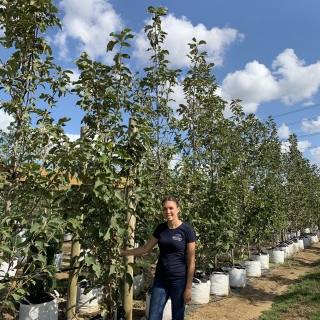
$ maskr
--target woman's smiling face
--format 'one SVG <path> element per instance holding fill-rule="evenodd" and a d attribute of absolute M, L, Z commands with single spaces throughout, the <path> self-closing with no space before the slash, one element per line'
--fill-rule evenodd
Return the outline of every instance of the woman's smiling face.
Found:
<path fill-rule="evenodd" d="M 166 201 L 165 201 L 162 206 L 163 214 L 164 218 L 168 220 L 166 221 L 173 221 L 177 219 L 178 218 L 178 214 L 180 210 L 179 206 L 173 201 L 168 201 L 170 200 Z"/>

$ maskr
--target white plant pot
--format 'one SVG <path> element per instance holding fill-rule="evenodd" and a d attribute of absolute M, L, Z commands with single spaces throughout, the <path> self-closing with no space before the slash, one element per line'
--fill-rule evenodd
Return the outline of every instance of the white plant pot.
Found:
<path fill-rule="evenodd" d="M 293 243 L 293 254 L 295 254 L 299 252 L 299 246 L 298 239 L 295 239 Z"/>
<path fill-rule="evenodd" d="M 280 250 L 283 250 L 284 252 L 284 257 L 286 260 L 289 256 L 289 249 L 288 245 L 282 244 L 283 245 L 279 245 Z"/>
<path fill-rule="evenodd" d="M 17 236 L 23 238 L 25 235 L 25 231 L 26 233 L 25 229 L 21 229 L 20 233 L 19 231 L 17 235 Z"/>
<path fill-rule="evenodd" d="M 259 253 L 261 254 L 252 254 L 250 257 L 250 259 L 252 259 L 256 261 L 259 261 L 261 265 L 261 269 L 269 269 L 269 254 L 263 254 Z"/>
<path fill-rule="evenodd" d="M 312 245 L 318 242 L 318 238 L 316 234 L 312 234 L 310 237 L 310 241 L 311 245 Z"/>
<path fill-rule="evenodd" d="M 18 262 L 18 258 L 14 258 L 12 266 L 11 266 L 9 270 L 9 263 L 5 262 L 2 262 L 0 266 L 0 280 L 4 278 L 7 273 L 9 277 L 14 277 L 17 271 L 18 270 L 14 268 L 16 267 Z"/>
<path fill-rule="evenodd" d="M 54 255 L 54 264 L 57 268 L 61 269 L 62 267 L 63 258 L 64 254 L 62 253 L 58 253 Z"/>
<path fill-rule="evenodd" d="M 288 252 L 289 256 L 292 256 L 294 253 L 294 247 L 293 243 L 289 243 L 291 244 L 288 244 Z"/>
<path fill-rule="evenodd" d="M 85 289 L 87 285 L 87 280 L 83 280 L 78 283 L 77 290 L 77 301 L 76 306 L 77 312 L 81 313 L 80 314 L 96 312 L 99 311 L 99 301 L 101 300 L 103 293 L 103 287 L 101 286 L 94 288 L 86 294 L 84 294 Z"/>
<path fill-rule="evenodd" d="M 143 291 L 144 285 L 144 274 L 142 273 L 139 275 L 137 275 L 133 277 L 133 296 L 136 297 Z"/>
<path fill-rule="evenodd" d="M 164 309 L 163 314 L 162 320 L 171 320 L 172 318 L 171 301 L 171 299 L 169 298 L 166 304 Z M 150 304 L 151 295 L 150 293 L 146 293 L 146 304 L 145 315 L 149 320 L 149 316 Z"/>
<path fill-rule="evenodd" d="M 298 243 L 299 251 L 303 251 L 304 249 L 304 243 L 303 239 L 298 239 Z"/>
<path fill-rule="evenodd" d="M 246 268 L 244 267 L 240 267 L 236 266 L 234 267 L 228 268 L 229 278 L 229 284 L 231 288 L 244 288 L 246 285 Z"/>
<path fill-rule="evenodd" d="M 229 293 L 230 288 L 229 285 L 229 274 L 224 272 L 213 272 L 210 277 L 210 294 L 213 294 L 219 296 L 227 296 Z"/>
<path fill-rule="evenodd" d="M 32 304 L 25 298 L 23 298 L 21 302 L 20 302 L 19 313 L 19 320 L 58 320 L 58 303 L 59 297 L 56 291 L 55 292 L 56 296 L 52 295 L 52 300 L 48 302 L 37 304 Z"/>
<path fill-rule="evenodd" d="M 273 249 L 272 257 L 272 261 L 270 262 L 277 263 L 284 263 L 285 256 L 285 252 L 279 248 L 274 248 L 276 249 Z"/>
<path fill-rule="evenodd" d="M 259 261 L 244 260 L 239 263 L 246 268 L 246 276 L 249 277 L 260 277 L 261 275 L 261 265 L 260 261 Z"/>
<path fill-rule="evenodd" d="M 305 235 L 306 234 L 310 233 L 310 228 L 305 228 L 304 231 Z"/>
<path fill-rule="evenodd" d="M 192 297 L 190 303 L 191 304 L 205 304 L 209 302 L 210 298 L 210 280 L 202 280 L 195 278 L 194 279 L 195 282 L 192 283 Z"/>
<path fill-rule="evenodd" d="M 273 263 L 273 248 L 270 248 L 265 251 L 268 253 L 269 257 L 269 263 Z"/>
<path fill-rule="evenodd" d="M 306 248 L 310 247 L 310 240 L 308 236 L 304 236 L 303 238 L 304 248 Z"/>
<path fill-rule="evenodd" d="M 80 253 L 83 253 L 84 251 L 84 255 L 80 256 L 79 258 L 79 262 L 83 260 L 84 260 L 86 255 L 91 252 L 91 249 L 82 249 L 81 248 Z"/>
<path fill-rule="evenodd" d="M 72 239 L 73 234 L 71 233 L 67 233 L 65 234 L 64 235 L 64 240 L 65 242 L 73 240 Z"/>
<path fill-rule="evenodd" d="M 19 264 L 27 262 L 26 261 L 26 257 L 21 255 L 22 251 L 23 250 L 19 250 L 18 252 L 17 250 L 16 256 L 18 260 L 18 262 Z M 20 244 L 26 241 L 28 239 L 25 237 L 19 237 L 18 235 L 17 240 L 17 244 Z"/>

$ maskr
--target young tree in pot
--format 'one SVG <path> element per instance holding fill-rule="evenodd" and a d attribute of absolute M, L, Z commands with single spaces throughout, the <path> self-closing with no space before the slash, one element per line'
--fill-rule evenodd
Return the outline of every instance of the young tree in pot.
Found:
<path fill-rule="evenodd" d="M 82 266 L 89 268 L 96 279 L 96 284 L 102 284 L 105 288 L 107 295 L 101 306 L 104 317 L 111 318 L 115 306 L 119 304 L 122 296 L 124 283 L 128 282 L 132 286 L 132 278 L 127 272 L 127 266 L 117 252 L 117 248 L 130 238 L 126 216 L 128 211 L 134 213 L 124 199 L 124 193 L 118 189 L 131 188 L 133 184 L 140 183 L 134 169 L 141 165 L 143 152 L 148 144 L 148 139 L 147 135 L 150 131 L 142 118 L 135 117 L 135 125 L 137 129 L 133 135 L 129 134 L 131 128 L 123 124 L 123 113 L 137 114 L 141 106 L 131 101 L 134 78 L 129 69 L 125 66 L 124 61 L 130 57 L 122 51 L 131 44 L 128 42 L 132 37 L 129 29 L 125 29 L 118 34 L 112 33 L 113 38 L 107 46 L 107 50 L 112 50 L 115 46 L 120 47 L 114 57 L 114 65 L 108 66 L 100 62 L 92 61 L 85 52 L 76 62 L 81 74 L 73 90 L 79 97 L 78 104 L 85 113 L 83 122 L 87 127 L 82 137 L 78 142 L 80 146 L 77 151 L 84 164 L 80 167 L 75 164 L 72 171 L 76 170 L 81 178 L 83 183 L 79 186 L 69 190 L 64 201 L 64 205 L 69 207 L 70 223 L 68 227 L 79 241 L 83 249 L 83 257 Z M 138 201 L 142 191 L 134 193 L 131 201 Z M 78 212 L 82 217 L 80 221 L 76 220 Z M 87 248 L 91 251 L 84 253 Z"/>
<path fill-rule="evenodd" d="M 167 15 L 167 10 L 162 7 L 154 7 L 150 6 L 147 11 L 152 15 L 150 24 L 146 25 L 144 29 L 149 45 L 148 51 L 150 51 L 149 65 L 145 68 L 143 76 L 137 79 L 136 89 L 134 93 L 134 101 L 141 105 L 137 115 L 145 120 L 150 129 L 149 137 L 143 161 L 137 169 L 137 175 L 141 181 L 140 186 L 145 190 L 137 204 L 138 219 L 140 224 L 144 224 L 144 220 L 147 220 L 143 228 L 147 228 L 148 220 L 153 221 L 153 229 L 162 218 L 158 211 L 160 207 L 160 199 L 171 192 L 173 185 L 172 180 L 167 178 L 172 174 L 171 166 L 177 151 L 175 147 L 175 143 L 178 133 L 177 120 L 174 113 L 174 101 L 172 98 L 172 94 L 178 84 L 178 77 L 181 70 L 169 68 L 169 52 L 163 48 L 166 38 L 167 33 L 162 29 L 162 18 Z"/>
<path fill-rule="evenodd" d="M 309 176 L 308 178 L 309 162 L 302 157 L 302 153 L 299 151 L 297 138 L 295 135 L 291 135 L 288 140 L 288 144 L 286 152 L 283 154 L 284 164 L 284 173 L 286 181 L 285 185 L 285 192 L 286 196 L 284 200 L 284 205 L 287 211 L 287 222 L 282 233 L 282 240 L 285 240 L 285 236 L 287 228 L 299 229 L 302 230 L 310 224 L 310 219 L 308 204 L 308 195 L 310 191 L 308 184 Z M 287 224 L 290 220 L 291 227 Z"/>
<path fill-rule="evenodd" d="M 280 190 L 283 183 L 283 179 L 281 161 L 281 146 L 279 141 L 274 123 L 270 120 L 266 123 L 261 123 L 260 130 L 260 141 L 256 146 L 254 158 L 255 168 L 253 174 L 253 185 L 251 189 L 253 199 L 249 210 L 251 213 L 247 218 L 247 222 L 252 228 L 252 244 L 256 244 L 257 251 L 261 251 L 261 242 L 271 238 L 275 231 L 274 230 L 277 226 L 282 225 L 284 216 L 280 214 L 282 209 L 279 201 L 280 197 Z"/>
<path fill-rule="evenodd" d="M 28 293 L 19 285 L 32 282 L 36 274 L 40 272 L 47 272 L 52 276 L 53 270 L 46 266 L 44 253 L 47 242 L 56 232 L 60 232 L 61 220 L 54 214 L 45 214 L 44 210 L 52 198 L 51 192 L 58 190 L 63 174 L 55 169 L 59 167 L 59 161 L 67 152 L 68 138 L 64 135 L 63 127 L 67 119 L 60 119 L 55 125 L 49 111 L 57 104 L 56 99 L 63 96 L 66 92 L 66 86 L 69 80 L 68 74 L 55 64 L 51 55 L 51 49 L 44 37 L 47 27 L 61 26 L 59 20 L 56 16 L 58 12 L 50 0 L 28 2 L 21 0 L 3 2 L 1 7 L 0 22 L 5 34 L 0 39 L 2 47 L 7 50 L 9 57 L 7 61 L 2 61 L 2 67 L 0 75 L 0 86 L 4 93 L 4 100 L 0 107 L 3 112 L 12 120 L 6 132 L 0 131 L 0 161 L 1 171 L 0 188 L 1 200 L 5 209 L 1 216 L 1 223 L 0 228 L 4 231 L 0 240 L 4 249 L 10 241 L 10 231 L 16 233 L 18 225 L 28 227 L 29 239 L 20 244 L 18 249 L 22 250 L 27 260 L 32 257 L 33 261 L 24 267 L 31 273 L 21 278 L 15 278 L 18 284 L 14 287 L 10 281 L 0 286 L 0 298 L 2 302 L 0 308 L 1 314 L 6 307 L 15 313 L 15 302 Z M 48 152 L 53 145 L 61 151 L 53 153 Z M 37 253 L 30 249 L 33 245 L 36 249 Z"/>
<path fill-rule="evenodd" d="M 212 74 L 213 63 L 206 62 L 206 53 L 200 51 L 200 47 L 206 42 L 194 39 L 189 43 L 190 51 L 189 56 L 191 65 L 187 76 L 183 82 L 186 104 L 180 104 L 178 111 L 181 116 L 180 127 L 184 137 L 181 142 L 182 161 L 177 166 L 182 180 L 181 197 L 184 207 L 184 214 L 187 220 L 192 223 L 200 243 L 196 250 L 198 267 L 206 268 L 208 265 L 217 267 L 217 255 L 228 250 L 233 241 L 233 224 L 237 221 L 233 204 L 232 187 L 228 176 L 232 170 L 234 159 L 229 151 L 232 138 L 230 134 L 233 124 L 223 114 L 226 104 L 216 93 L 218 87 L 215 78 Z"/>
<path fill-rule="evenodd" d="M 258 149 L 263 140 L 263 125 L 253 114 L 245 115 L 243 111 L 236 105 L 234 105 L 233 110 L 234 114 L 233 119 L 236 124 L 235 128 L 236 134 L 235 133 L 236 141 L 234 147 L 234 153 L 238 159 L 238 165 L 234 175 L 234 181 L 238 187 L 236 192 L 239 214 L 239 232 L 238 243 L 240 246 L 247 245 L 248 257 L 250 257 L 250 243 L 254 242 L 256 225 L 252 222 L 257 221 L 257 219 L 253 220 L 254 208 L 257 204 L 257 195 L 254 191 L 254 186 L 257 184 L 256 175 L 258 168 Z M 260 212 L 259 211 L 255 211 L 256 215 Z"/>

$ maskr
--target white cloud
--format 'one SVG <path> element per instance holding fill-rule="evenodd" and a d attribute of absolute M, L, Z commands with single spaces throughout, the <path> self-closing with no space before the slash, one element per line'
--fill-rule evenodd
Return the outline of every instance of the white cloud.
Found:
<path fill-rule="evenodd" d="M 299 141 L 297 147 L 300 152 L 303 152 L 312 145 L 311 144 L 309 141 Z M 286 153 L 290 152 L 290 148 L 291 144 L 289 141 L 286 141 L 281 143 L 281 151 L 282 153 Z"/>
<path fill-rule="evenodd" d="M 256 61 L 254 61 L 247 64 L 244 70 L 237 71 L 233 73 L 229 73 L 223 81 L 221 87 L 221 93 L 223 98 L 229 101 L 232 99 L 240 99 L 244 101 L 240 103 L 244 108 L 246 112 L 255 112 L 258 106 L 261 102 L 270 100 L 270 95 L 275 96 L 279 94 L 279 90 L 277 82 L 268 68 Z"/>
<path fill-rule="evenodd" d="M 80 74 L 79 70 L 77 69 L 68 69 L 74 73 L 70 74 L 69 75 L 71 83 L 75 82 L 79 80 Z M 70 86 L 70 88 L 73 88 L 74 86 L 72 83 Z"/>
<path fill-rule="evenodd" d="M 195 37 L 198 41 L 205 40 L 207 44 L 201 46 L 201 50 L 208 52 L 208 62 L 214 62 L 216 66 L 222 66 L 225 52 L 231 44 L 237 40 L 242 40 L 244 36 L 235 29 L 231 28 L 219 28 L 215 27 L 209 30 L 202 23 L 195 26 L 185 17 L 177 18 L 172 14 L 169 14 L 162 19 L 162 29 L 168 33 L 165 40 L 163 48 L 168 50 L 170 54 L 168 60 L 176 67 L 185 67 L 190 65 L 190 60 L 186 56 L 190 50 L 188 44 L 192 42 L 192 38 Z M 150 57 L 150 53 L 146 50 L 150 47 L 149 42 L 143 30 L 142 30 L 135 36 L 135 49 L 133 53 L 133 56 L 140 60 L 141 63 L 147 63 Z M 145 22 L 150 25 L 151 20 Z"/>
<path fill-rule="evenodd" d="M 308 119 L 304 119 L 302 122 L 302 130 L 306 132 L 313 133 L 320 132 L 320 116 L 318 116 L 316 120 L 313 120 L 309 121 Z"/>
<path fill-rule="evenodd" d="M 59 47 L 59 58 L 62 59 L 69 61 L 71 60 L 71 57 L 69 57 L 70 54 L 67 43 L 67 33 L 63 31 L 60 31 L 55 35 L 53 39 L 52 40 L 49 36 L 48 39 L 47 39 L 49 43 L 53 42 L 54 45 Z"/>
<path fill-rule="evenodd" d="M 180 83 L 171 89 L 174 91 L 171 93 L 170 94 L 170 98 L 176 101 L 171 101 L 169 104 L 172 108 L 176 117 L 179 118 L 181 118 L 181 116 L 176 112 L 179 107 L 180 104 L 186 104 L 186 101 L 184 97 L 183 87 Z"/>
<path fill-rule="evenodd" d="M 309 141 L 300 141 L 299 140 L 298 145 L 297 147 L 300 152 L 303 152 L 312 145 L 311 144 Z"/>
<path fill-rule="evenodd" d="M 311 158 L 311 162 L 314 163 L 320 163 L 320 147 L 318 147 L 310 150 Z"/>
<path fill-rule="evenodd" d="M 229 101 L 237 98 L 243 100 L 242 104 L 246 112 L 255 112 L 260 103 L 279 99 L 283 102 L 288 105 L 307 99 L 311 99 L 318 89 L 320 85 L 320 60 L 314 64 L 306 65 L 304 61 L 298 59 L 293 49 L 286 49 L 279 54 L 273 62 L 271 70 L 264 65 L 256 61 L 249 62 L 243 70 L 239 70 L 233 73 L 229 73 L 223 81 L 221 88 L 223 98 Z"/>
<path fill-rule="evenodd" d="M 12 122 L 14 119 L 10 116 L 3 112 L 5 111 L 1 110 L 0 111 L 0 129 L 4 131 L 7 131 L 7 127 L 9 126 L 10 122 Z"/>
<path fill-rule="evenodd" d="M 306 101 L 308 102 L 304 102 L 302 105 L 306 107 L 311 106 L 315 104 L 313 101 Z"/>
<path fill-rule="evenodd" d="M 182 159 L 181 156 L 182 155 L 176 154 L 172 157 L 174 158 L 171 160 L 169 165 L 170 169 L 174 169 L 176 166 L 176 165 L 180 163 Z"/>
<path fill-rule="evenodd" d="M 291 143 L 287 141 L 283 142 L 281 144 L 281 153 L 286 153 L 290 152 L 290 149 Z"/>
<path fill-rule="evenodd" d="M 71 141 L 75 141 L 80 138 L 80 135 L 78 134 L 68 134 L 67 132 L 66 136 L 68 136 L 70 140 Z"/>
<path fill-rule="evenodd" d="M 299 60 L 293 49 L 286 49 L 273 61 L 272 66 L 275 70 L 275 74 L 279 76 L 279 87 L 283 96 L 280 100 L 289 105 L 311 97 L 316 93 L 320 84 L 320 62 L 306 66 L 304 60 Z"/>
<path fill-rule="evenodd" d="M 106 48 L 107 44 L 111 38 L 109 34 L 120 30 L 123 28 L 123 23 L 119 15 L 114 10 L 111 4 L 106 0 L 77 0 L 63 0 L 58 3 L 65 13 L 62 19 L 63 30 L 54 36 L 54 43 L 60 47 L 60 57 L 64 59 L 68 57 L 71 48 L 67 45 L 70 39 L 79 40 L 78 53 L 87 52 L 92 59 L 96 59 L 101 56 L 106 61 L 110 60 L 113 54 L 106 54 Z"/>
<path fill-rule="evenodd" d="M 278 128 L 277 132 L 278 130 L 278 135 L 280 139 L 288 139 L 290 134 L 290 131 L 288 125 L 287 127 L 284 123 Z"/>

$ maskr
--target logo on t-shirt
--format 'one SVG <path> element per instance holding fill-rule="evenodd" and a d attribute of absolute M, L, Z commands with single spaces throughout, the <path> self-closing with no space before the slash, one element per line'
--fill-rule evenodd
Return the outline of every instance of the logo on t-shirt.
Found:
<path fill-rule="evenodd" d="M 176 234 L 171 238 L 174 240 L 178 241 L 182 241 L 183 239 L 182 240 L 182 235 L 180 234 Z"/>

